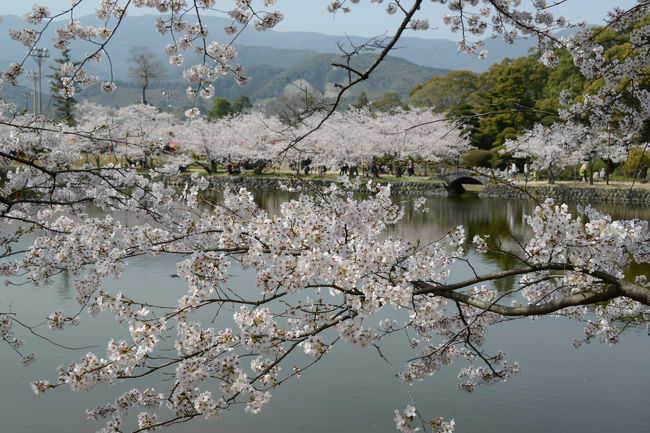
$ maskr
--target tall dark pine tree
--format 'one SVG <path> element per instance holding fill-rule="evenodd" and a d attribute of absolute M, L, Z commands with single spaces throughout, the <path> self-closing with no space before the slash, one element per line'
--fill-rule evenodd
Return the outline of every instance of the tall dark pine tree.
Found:
<path fill-rule="evenodd" d="M 358 108 L 362 108 L 368 105 L 369 102 L 365 91 L 362 91 L 360 95 L 356 104 L 353 104 L 353 107 Z"/>
<path fill-rule="evenodd" d="M 76 125 L 76 121 L 73 116 L 74 107 L 77 102 L 75 98 L 63 96 L 60 92 L 63 88 L 62 77 L 60 70 L 61 65 L 71 62 L 70 51 L 68 47 L 65 47 L 61 52 L 61 57 L 54 59 L 57 65 L 55 66 L 50 66 L 53 74 L 48 75 L 51 94 L 52 104 L 54 108 L 54 118 L 72 126 Z M 76 66 L 79 62 L 73 62 Z"/>

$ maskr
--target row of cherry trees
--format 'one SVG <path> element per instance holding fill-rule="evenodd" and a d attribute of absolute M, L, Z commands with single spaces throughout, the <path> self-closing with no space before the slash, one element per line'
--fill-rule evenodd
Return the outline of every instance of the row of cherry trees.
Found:
<path fill-rule="evenodd" d="M 95 164 L 99 167 L 102 154 L 116 157 L 114 163 L 133 165 L 138 162 L 151 161 L 153 156 L 163 154 L 175 164 L 187 165 L 195 161 L 211 174 L 216 173 L 218 165 L 245 160 L 282 160 L 294 161 L 310 157 L 315 164 L 335 168 L 345 162 L 352 165 L 387 155 L 400 159 L 413 159 L 454 164 L 469 147 L 456 126 L 442 115 L 425 109 L 399 110 L 391 112 L 371 112 L 366 109 L 351 109 L 332 113 L 329 122 L 313 131 L 302 145 L 291 147 L 292 140 L 312 130 L 321 117 L 316 116 L 292 126 L 282 122 L 278 117 L 269 117 L 257 112 L 243 113 L 209 122 L 200 116 L 183 122 L 176 117 L 149 105 L 137 104 L 116 109 L 83 101 L 76 109 L 79 125 L 75 128 L 91 132 L 87 137 L 67 136 L 60 143 L 64 148 L 93 156 Z M 562 168 L 598 158 L 607 158 L 616 163 L 624 161 L 627 157 L 629 140 L 579 124 L 570 122 L 548 126 L 537 125 L 517 138 L 505 142 L 504 151 L 516 158 L 529 159 L 533 170 L 549 170 L 550 180 Z"/>
<path fill-rule="evenodd" d="M 57 127 L 68 131 L 81 130 L 90 132 L 85 137 L 66 135 L 61 141 L 61 148 L 93 156 L 96 165 L 100 164 L 100 156 L 114 155 L 114 163 L 128 161 L 130 165 L 168 151 L 165 157 L 176 163 L 198 162 L 210 173 L 214 173 L 218 164 L 243 160 L 295 160 L 310 157 L 314 164 L 337 168 L 341 163 L 358 164 L 362 161 L 389 155 L 401 159 L 413 158 L 436 162 L 456 163 L 461 153 L 469 148 L 456 126 L 441 115 L 428 110 L 418 109 L 388 113 L 372 113 L 366 109 L 352 109 L 334 112 L 327 123 L 310 134 L 304 142 L 297 146 L 291 146 L 292 141 L 313 129 L 323 116 L 314 116 L 296 125 L 286 125 L 277 117 L 269 117 L 257 112 L 243 113 L 209 122 L 201 116 L 182 122 L 175 117 L 152 106 L 137 104 L 117 109 L 84 102 L 76 107 L 75 114 L 79 124 L 73 129 L 61 124 Z"/>
<path fill-rule="evenodd" d="M 201 418 L 217 418 L 225 411 L 240 407 L 251 414 L 261 411 L 286 381 L 306 372 L 343 344 L 375 348 L 381 357 L 382 340 L 390 335 L 421 340 L 397 374 L 405 386 L 420 381 L 457 360 L 462 363 L 459 387 L 470 392 L 480 385 L 502 382 L 520 370 L 503 352 L 485 349 L 489 328 L 522 317 L 559 316 L 584 322 L 584 335 L 576 336 L 575 345 L 596 340 L 615 345 L 626 328 L 650 324 L 650 285 L 646 274 L 627 275 L 630 266 L 650 263 L 650 237 L 647 220 L 616 221 L 589 208 L 579 217 L 551 200 L 541 201 L 527 220 L 533 232 L 530 239 L 520 240 L 517 251 L 503 251 L 498 240 L 485 235 L 468 240 L 462 227 L 451 227 L 445 237 L 413 243 L 392 236 L 387 229 L 401 219 L 403 210 L 390 199 L 390 186 L 368 186 L 372 193 L 366 198 L 353 194 L 359 184 L 344 183 L 284 203 L 276 215 L 259 208 L 247 190 L 226 191 L 220 204 L 203 203 L 200 192 L 208 187 L 206 179 L 194 175 L 180 193 L 128 167 L 77 167 L 80 146 L 106 143 L 136 158 L 157 134 L 156 148 L 176 139 L 183 126 L 158 129 L 145 113 L 148 107 L 135 107 L 127 131 L 101 113 L 74 130 L 17 117 L 11 106 L 1 104 L 0 158 L 5 178 L 0 185 L 0 215 L 6 223 L 0 235 L 0 274 L 11 284 L 48 284 L 62 272 L 73 277 L 78 307 L 71 311 L 53 311 L 46 320 L 54 331 L 84 325 L 100 312 L 113 314 L 124 331 L 98 349 L 59 369 L 54 380 L 37 380 L 31 385 L 36 393 L 59 390 L 88 391 L 120 381 L 132 383 L 134 388 L 87 412 L 88 418 L 105 422 L 102 432 L 144 431 Z M 558 40 L 551 31 L 568 24 L 562 17 L 553 17 L 545 0 L 534 0 L 531 12 L 521 8 L 519 0 L 439 0 L 450 9 L 440 20 L 462 34 L 461 51 L 478 53 L 486 30 L 511 40 L 519 36 L 532 36 L 567 48 L 585 75 L 603 81 L 596 93 L 569 103 L 561 116 L 580 119 L 600 131 L 612 120 L 627 134 L 637 134 L 650 116 L 650 95 L 642 83 L 650 63 L 648 14 L 650 2 L 642 0 L 628 10 L 616 9 L 605 19 L 613 29 L 633 28 L 629 55 L 607 60 L 589 32 Z M 38 5 L 24 17 L 30 27 L 10 33 L 30 51 L 47 43 L 40 37 L 47 26 L 56 26 L 56 46 L 63 47 L 74 41 L 88 42 L 92 49 L 82 63 L 62 68 L 64 90 L 72 94 L 75 83 L 87 84 L 92 81 L 84 69 L 88 62 L 106 58 L 113 35 L 127 11 L 144 7 L 158 14 L 154 27 L 171 38 L 166 51 L 174 65 L 183 65 L 183 52 L 190 49 L 201 55 L 202 63 L 183 67 L 193 96 L 210 98 L 214 92 L 211 82 L 229 73 L 241 84 L 248 82 L 232 44 L 211 41 L 201 13 L 215 8 L 215 0 L 102 0 L 96 3 L 100 26 L 85 26 L 76 20 L 76 7 L 91 0 L 75 0 L 69 9 L 55 14 Z M 442 128 L 421 134 L 411 123 L 442 125 L 432 118 L 404 121 L 389 117 L 369 128 L 369 134 L 342 139 L 342 129 L 362 130 L 351 113 L 339 120 L 335 103 L 310 113 L 300 113 L 301 126 L 290 128 L 272 122 L 258 130 L 256 120 L 231 126 L 238 132 L 219 142 L 230 152 L 233 135 L 257 148 L 285 143 L 279 152 L 326 148 L 330 159 L 340 158 L 334 147 L 358 143 L 347 151 L 361 158 L 367 146 L 388 143 L 391 153 L 444 159 L 456 154 Z M 143 296 L 136 286 L 110 291 L 103 281 L 123 276 L 130 257 L 164 254 L 177 258 L 177 272 L 188 288 L 169 305 Z M 407 31 L 428 29 L 428 1 L 402 0 L 380 5 L 401 18 L 393 35 L 372 45 L 378 50 L 376 61 L 359 71 L 345 61 L 336 66 L 348 70 L 347 80 L 337 83 L 337 102 L 345 92 L 368 77 Z M 232 21 L 224 30 L 233 39 L 249 24 L 262 32 L 283 19 L 278 11 L 266 11 L 275 1 L 236 0 L 218 5 Z M 430 408 L 417 408 L 411 400 L 405 410 L 395 412 L 395 426 L 404 433 L 422 429 L 451 432 L 454 422 L 430 417 Z M 0 339 L 27 364 L 35 360 L 21 340 L 34 327 L 25 327 L 11 309 L 0 311 Z M 490 274 L 470 265 L 470 275 L 454 275 L 467 250 L 507 255 L 513 266 Z M 232 285 L 233 261 L 256 274 L 256 291 L 245 291 Z M 15 85 L 29 52 L 1 75 L 4 85 Z M 331 1 L 328 10 L 354 13 L 358 0 Z M 506 294 L 492 288 L 492 283 L 515 278 L 516 282 Z M 187 141 L 208 143 L 213 136 L 209 131 Z M 121 221 L 125 213 L 142 216 L 142 223 Z M 17 247 L 27 231 L 35 234 L 28 246 Z M 553 53 L 545 50 L 541 60 L 553 67 Z M 138 412 L 137 424 L 131 425 L 124 414 Z M 88 207 L 105 211 L 100 217 L 88 215 Z M 197 130 L 209 124 L 198 122 L 187 127 Z M 105 92 L 116 88 L 113 82 L 104 82 Z M 224 315 L 233 325 L 219 326 Z M 214 318 L 200 324 L 201 315 Z M 357 46 L 349 56 L 364 50 Z"/>

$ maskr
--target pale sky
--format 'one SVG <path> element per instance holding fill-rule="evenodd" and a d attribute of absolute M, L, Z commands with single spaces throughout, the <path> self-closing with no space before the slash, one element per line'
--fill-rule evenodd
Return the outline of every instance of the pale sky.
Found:
<path fill-rule="evenodd" d="M 379 5 L 370 3 L 370 0 L 363 0 L 357 5 L 350 4 L 353 11 L 347 14 L 340 13 L 335 16 L 325 10 L 330 0 L 278 0 L 272 10 L 280 10 L 284 15 L 284 21 L 274 29 L 278 31 L 310 31 L 333 35 L 343 35 L 374 36 L 383 34 L 393 28 L 399 20 L 399 15 L 389 16 L 384 11 L 388 0 Z M 636 3 L 635 0 L 569 0 L 553 9 L 576 21 L 584 20 L 590 24 L 602 24 L 607 11 L 615 6 L 628 7 Z M 440 22 L 440 16 L 448 11 L 446 7 L 428 1 L 423 4 L 421 18 L 428 18 L 432 28 L 427 31 L 409 32 L 405 35 L 431 39 L 458 39 L 457 35 L 450 32 Z M 0 15 L 24 15 L 32 1 L 0 0 Z M 34 3 L 49 7 L 52 14 L 70 5 L 70 0 L 41 0 Z M 93 13 L 98 0 L 83 0 L 77 16 Z M 133 14 L 151 14 L 156 12 L 146 8 L 141 10 L 133 9 Z M 231 5 L 233 0 L 218 0 L 217 4 Z M 530 3 L 530 0 L 523 0 L 522 4 Z M 259 5 L 261 0 L 253 0 Z"/>

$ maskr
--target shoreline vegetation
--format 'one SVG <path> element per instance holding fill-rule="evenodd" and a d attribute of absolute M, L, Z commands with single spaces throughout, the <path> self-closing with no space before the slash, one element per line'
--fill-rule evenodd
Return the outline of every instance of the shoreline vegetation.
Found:
<path fill-rule="evenodd" d="M 603 179 L 592 184 L 570 180 L 556 180 L 554 184 L 549 184 L 547 180 L 537 181 L 524 181 L 521 175 L 510 184 L 493 181 L 489 185 L 476 184 L 463 184 L 464 193 L 472 194 L 481 197 L 498 197 L 520 199 L 531 198 L 526 196 L 527 192 L 534 197 L 559 199 L 574 202 L 597 202 L 632 203 L 650 206 L 650 183 L 620 179 L 612 179 L 608 185 Z M 220 189 L 226 184 L 245 186 L 251 188 L 271 190 L 280 188 L 280 182 L 286 182 L 294 187 L 301 182 L 326 185 L 337 180 L 339 176 L 335 173 L 307 175 L 296 175 L 295 171 L 280 170 L 260 174 L 244 171 L 236 175 L 230 175 L 224 172 L 209 176 L 201 170 L 189 170 L 174 177 L 168 176 L 164 178 L 166 183 L 182 187 L 190 176 L 195 173 L 207 176 L 213 188 Z M 405 176 L 399 177 L 383 174 L 378 177 L 360 175 L 363 184 L 370 180 L 374 182 L 393 184 L 394 193 L 402 195 L 437 196 L 453 195 L 448 192 L 443 181 L 433 176 Z"/>

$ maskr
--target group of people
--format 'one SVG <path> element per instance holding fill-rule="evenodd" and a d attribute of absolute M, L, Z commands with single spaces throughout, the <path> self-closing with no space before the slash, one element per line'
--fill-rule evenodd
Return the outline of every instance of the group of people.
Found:
<path fill-rule="evenodd" d="M 400 178 L 406 169 L 407 174 L 411 177 L 415 175 L 415 164 L 414 160 L 410 159 L 406 162 L 406 166 L 397 160 L 393 160 L 392 163 L 385 164 L 377 160 L 373 160 L 368 167 L 368 163 L 364 161 L 363 171 L 367 177 L 371 174 L 375 177 L 379 177 L 380 174 L 390 174 Z"/>
<path fill-rule="evenodd" d="M 512 162 L 507 171 L 508 178 L 514 180 L 516 180 L 519 170 L 515 162 Z M 523 170 L 523 176 L 525 181 L 531 180 L 531 176 L 530 167 L 527 161 L 524 165 Z"/>
<path fill-rule="evenodd" d="M 348 162 L 344 162 L 340 165 L 339 170 L 339 175 L 341 175 L 358 176 L 358 167 L 355 163 L 355 165 L 348 165 Z"/>
<path fill-rule="evenodd" d="M 586 163 L 583 163 L 579 170 L 579 174 L 581 181 L 587 183 L 589 182 L 588 173 L 588 168 Z M 593 180 L 596 181 L 601 180 L 605 180 L 607 176 L 606 170 L 603 166 L 600 171 L 593 172 Z"/>
<path fill-rule="evenodd" d="M 402 164 L 385 164 L 378 160 L 364 161 L 361 167 L 364 176 L 368 176 L 378 177 L 382 174 L 391 174 L 400 177 L 406 171 L 409 176 L 415 176 L 415 164 L 413 160 L 409 160 L 405 166 Z M 339 169 L 339 175 L 359 176 L 359 165 L 353 164 L 344 161 L 338 163 Z M 311 170 L 312 161 L 309 157 L 300 161 L 300 167 L 307 176 Z M 325 174 L 328 168 L 322 165 L 317 167 L 319 175 Z M 292 162 L 289 169 L 297 170 L 298 162 Z"/>

